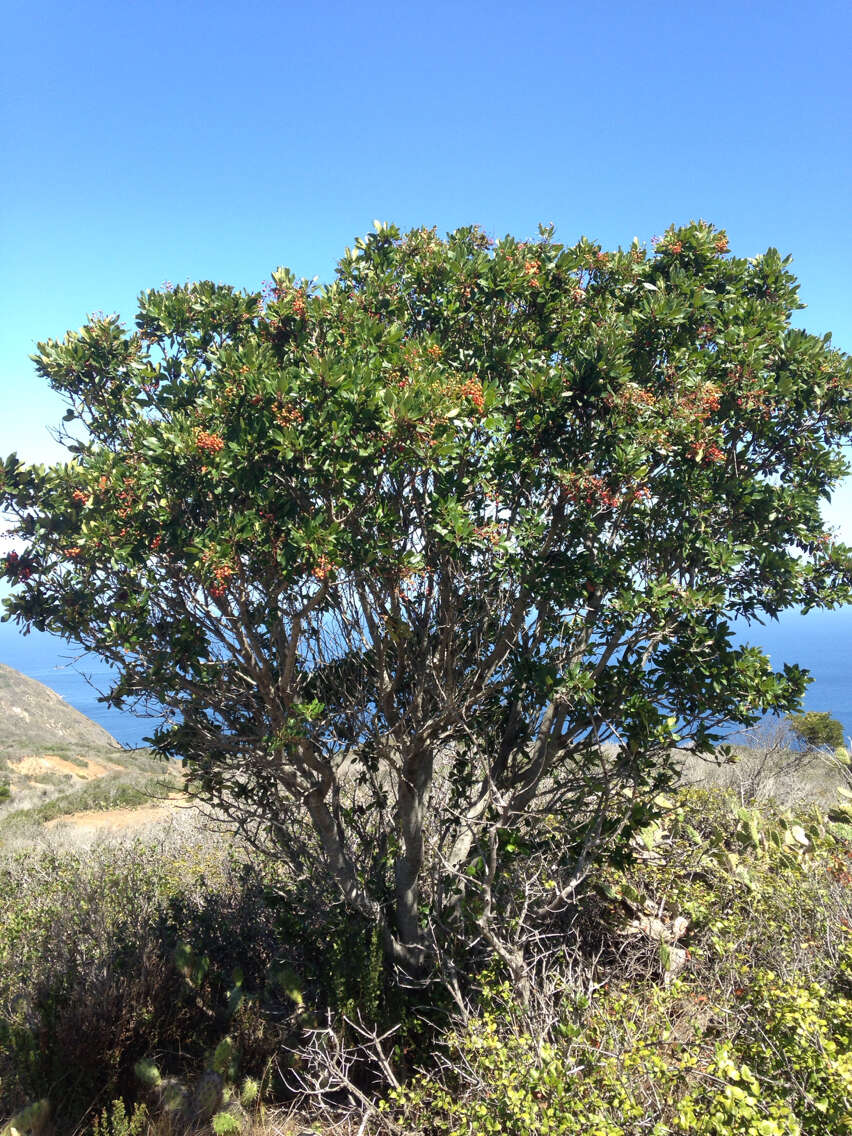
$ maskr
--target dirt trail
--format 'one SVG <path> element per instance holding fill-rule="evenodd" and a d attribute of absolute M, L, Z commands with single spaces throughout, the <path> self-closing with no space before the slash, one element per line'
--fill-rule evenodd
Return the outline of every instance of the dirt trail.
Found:
<path fill-rule="evenodd" d="M 141 806 L 133 808 L 127 807 L 104 810 L 87 810 L 58 817 L 46 823 L 45 828 L 50 829 L 62 826 L 77 830 L 84 830 L 114 832 L 127 830 L 165 821 L 183 807 L 180 803 L 186 799 L 181 796 L 174 796 L 161 803 Z"/>
<path fill-rule="evenodd" d="M 100 778 L 113 771 L 121 771 L 121 766 L 105 761 L 95 761 L 91 759 L 81 758 L 82 764 L 64 759 L 56 755 L 28 756 L 16 762 L 9 762 L 9 767 L 17 774 L 31 778 L 36 778 L 45 773 L 70 774 L 79 779 L 87 781 Z"/>

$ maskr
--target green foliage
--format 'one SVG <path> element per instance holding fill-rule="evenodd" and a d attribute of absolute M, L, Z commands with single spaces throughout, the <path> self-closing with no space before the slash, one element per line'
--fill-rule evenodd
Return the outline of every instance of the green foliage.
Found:
<path fill-rule="evenodd" d="M 148 1111 L 145 1105 L 140 1103 L 135 1104 L 129 1116 L 123 1099 L 115 1099 L 108 1108 L 103 1109 L 92 1125 L 91 1136 L 145 1136 L 148 1130 Z"/>
<path fill-rule="evenodd" d="M 0 1113 L 8 1116 L 39 1097 L 52 1107 L 59 1131 L 73 1131 L 96 1100 L 124 1101 L 100 1111 L 93 1136 L 137 1136 L 131 1125 L 170 1123 L 173 1130 L 216 1120 L 234 1130 L 269 1092 L 268 1063 L 325 1021 L 362 1020 L 383 1030 L 398 1024 L 389 1058 L 402 1087 L 383 1106 L 402 1128 L 428 1136 L 551 1133 L 567 1136 L 632 1136 L 641 1126 L 658 1136 L 834 1136 L 850 1133 L 852 952 L 849 944 L 852 843 L 817 809 L 744 808 L 724 793 L 688 790 L 658 801 L 652 840 L 642 826 L 631 838 L 623 867 L 600 867 L 564 925 L 552 917 L 544 932 L 553 961 L 534 963 L 536 994 L 525 1007 L 498 963 L 466 995 L 473 1011 L 468 1022 L 447 1027 L 446 993 L 416 988 L 409 1001 L 394 986 L 371 925 L 346 919 L 342 907 L 308 881 L 266 885 L 267 869 L 199 845 L 165 853 L 149 845 L 81 856 L 30 855 L 3 866 L 0 888 Z M 373 1071 L 364 1067 L 359 1084 L 374 1092 Z M 515 857 L 533 854 L 519 845 Z"/>
<path fill-rule="evenodd" d="M 832 990 L 820 984 L 785 981 L 771 973 L 759 973 L 747 993 L 752 1031 L 748 1041 L 741 1041 L 739 1047 L 761 1085 L 785 1079 L 788 1094 L 796 1097 L 796 1113 L 804 1132 L 828 1131 L 839 1134 L 852 1132 L 852 947 L 848 943 L 841 956 L 839 972 Z"/>
<path fill-rule="evenodd" d="M 741 810 L 722 794 L 691 791 L 673 800 L 651 851 L 637 839 L 637 863 L 623 872 L 609 869 L 599 875 L 594 892 L 605 900 L 603 909 L 587 905 L 581 921 L 601 967 L 590 982 L 595 996 L 579 995 L 569 976 L 537 1018 L 516 1002 L 512 985 L 488 978 L 478 1014 L 443 1037 L 443 1061 L 390 1095 L 383 1106 L 402 1127 L 434 1136 L 558 1133 L 564 1136 L 630 1136 L 640 1129 L 659 1136 L 841 1136 L 852 1131 L 852 956 L 849 890 L 852 845 L 836 837 L 817 811 L 794 817 L 765 810 Z M 653 914 L 668 937 L 670 956 L 687 944 L 676 978 L 656 936 Z"/>
<path fill-rule="evenodd" d="M 28 853 L 0 865 L 0 1115 L 9 1114 L 33 1097 L 50 1097 L 58 1119 L 70 1132 L 94 1100 L 110 1094 L 130 1100 L 141 1091 L 158 1093 L 173 1072 L 198 1074 L 228 1029 L 247 1074 L 262 1074 L 271 1053 L 280 1042 L 280 1029 L 264 1018 L 251 998 L 228 1017 L 228 994 L 237 965 L 242 970 L 247 991 L 263 992 L 267 967 L 279 947 L 273 912 L 264 904 L 264 883 L 211 845 L 181 847 L 169 855 L 156 846 L 137 844 L 125 849 L 104 847 L 89 853 Z M 208 959 L 206 969 L 187 973 L 178 966 L 181 944 L 192 943 L 194 957 Z M 151 1054 L 182 1054 L 179 1069 L 162 1068 Z"/>
<path fill-rule="evenodd" d="M 827 712 L 810 711 L 789 717 L 791 729 L 799 744 L 807 748 L 826 749 L 841 749 L 845 755 L 843 726 Z"/>
<path fill-rule="evenodd" d="M 65 400 L 70 462 L 46 468 L 5 461 L 2 494 L 28 550 L 5 560 L 11 618 L 80 642 L 116 667 L 115 703 L 148 699 L 171 708 L 176 725 L 156 737 L 161 751 L 183 756 L 194 791 L 269 827 L 283 858 L 302 862 L 305 830 L 313 825 L 312 866 L 327 869 L 352 910 L 381 928 L 383 946 L 413 971 L 423 967 L 429 930 L 446 926 L 462 885 L 474 905 L 482 900 L 475 845 L 496 828 L 542 838 L 536 817 L 549 817 L 581 860 L 622 835 L 624 817 L 599 831 L 599 814 L 619 786 L 650 800 L 672 777 L 667 758 L 679 737 L 706 753 L 721 721 L 756 722 L 766 711 L 796 712 L 808 677 L 795 666 L 775 674 L 759 649 L 734 645 L 729 620 L 844 603 L 852 596 L 852 556 L 824 527 L 819 504 L 848 468 L 842 451 L 850 431 L 850 360 L 823 339 L 790 326 L 799 303 L 795 278 L 775 248 L 753 259 L 729 257 L 726 234 L 703 222 L 669 230 L 652 254 L 637 244 L 608 253 L 586 239 L 565 248 L 545 229 L 534 242 L 491 241 L 475 227 L 448 234 L 383 226 L 340 259 L 335 282 L 319 289 L 279 268 L 264 294 L 203 282 L 142 295 L 133 332 L 110 315 L 38 347 L 36 368 Z M 621 758 L 599 743 L 618 738 Z"/>
<path fill-rule="evenodd" d="M 512 1007 L 473 1020 L 465 1031 L 448 1035 L 446 1076 L 422 1075 L 405 1088 L 390 1095 L 386 1110 L 397 1110 L 427 1136 L 440 1133 L 449 1136 L 526 1136 L 531 1132 L 569 1136 L 631 1136 L 642 1122 L 657 1136 L 826 1136 L 852 1132 L 852 1068 L 849 1000 L 845 991 L 780 982 L 776 975 L 758 971 L 747 997 L 736 1008 L 719 1005 L 704 1013 L 706 998 L 679 984 L 640 998 L 622 990 L 604 992 L 587 1015 L 581 1031 L 569 1017 L 553 1042 L 512 1030 Z M 715 1040 L 715 1023 L 735 1013 L 738 1028 L 732 1039 Z"/>
<path fill-rule="evenodd" d="M 376 942 L 375 928 L 350 922 L 332 893 L 318 891 L 310 882 L 284 887 L 273 866 L 248 862 L 207 840 L 169 850 L 139 842 L 126 848 L 104 846 L 85 853 L 31 852 L 0 861 L 0 1117 L 8 1116 L 36 1097 L 50 1098 L 61 1128 L 70 1131 L 96 1100 L 122 1097 L 127 1103 L 142 1098 L 153 1117 L 161 1115 L 170 1099 L 179 1114 L 189 1109 L 202 1075 L 207 1069 L 249 1109 L 265 1094 L 269 1061 L 284 1043 L 296 1046 L 302 1029 L 316 1024 L 328 1012 L 396 1024 L 408 1010 Z M 219 1103 L 215 1094 L 204 1099 L 207 1113 Z"/>
<path fill-rule="evenodd" d="M 238 1117 L 228 1112 L 221 1112 L 212 1117 L 211 1126 L 216 1136 L 235 1136 L 242 1131 L 244 1126 Z"/>
<path fill-rule="evenodd" d="M 247 1077 L 244 1080 L 240 1090 L 240 1103 L 246 1108 L 250 1108 L 256 1104 L 259 1100 L 261 1087 L 259 1082 L 255 1078 Z"/>
<path fill-rule="evenodd" d="M 7 800 L 11 797 L 11 788 L 7 779 L 0 778 L 0 802 Z"/>
<path fill-rule="evenodd" d="M 212 1069 L 218 1074 L 231 1081 L 235 1080 L 238 1061 L 238 1055 L 233 1040 L 229 1037 L 225 1037 L 216 1046 L 211 1063 Z"/>
<path fill-rule="evenodd" d="M 142 1059 L 134 1064 L 134 1074 L 137 1080 L 146 1088 L 153 1089 L 160 1085 L 162 1081 L 162 1075 L 159 1069 L 155 1063 L 148 1059 Z"/>
<path fill-rule="evenodd" d="M 375 925 L 352 914 L 338 902 L 333 887 L 320 888 L 311 880 L 301 886 L 289 886 L 285 892 L 272 892 L 269 897 L 282 943 L 287 945 L 266 973 L 270 995 L 284 1001 L 296 1014 L 306 1017 L 331 1011 L 334 1016 L 357 1016 L 389 1026 L 407 1015 L 409 999 L 398 983 L 398 976 L 384 954 L 380 935 Z"/>
<path fill-rule="evenodd" d="M 841 938 L 849 901 L 843 889 L 848 876 L 850 848 L 821 811 L 812 807 L 800 813 L 780 812 L 771 805 L 744 810 L 731 797 L 716 791 L 689 790 L 680 793 L 664 821 L 659 850 L 652 856 L 640 856 L 621 873 L 603 869 L 597 880 L 612 918 L 626 908 L 635 919 L 658 910 L 687 923 L 691 967 L 707 971 L 730 990 L 745 985 L 746 972 L 760 969 L 784 974 L 794 971 L 820 983 L 828 979 L 837 963 L 833 954 L 815 950 L 816 944 Z"/>

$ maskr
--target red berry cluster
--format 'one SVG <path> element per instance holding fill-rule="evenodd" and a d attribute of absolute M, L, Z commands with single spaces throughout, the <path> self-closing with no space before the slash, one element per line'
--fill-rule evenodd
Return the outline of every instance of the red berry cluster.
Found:
<path fill-rule="evenodd" d="M 228 582 L 234 573 L 234 569 L 229 565 L 220 565 L 215 568 L 213 572 L 214 582 L 209 589 L 210 595 L 215 598 L 221 598 L 225 593 Z"/>
<path fill-rule="evenodd" d="M 126 478 L 124 484 L 126 487 L 119 492 L 118 497 L 122 504 L 117 510 L 118 516 L 125 519 L 132 514 L 135 503 L 135 496 L 132 490 L 133 484 L 132 479 Z"/>
<path fill-rule="evenodd" d="M 523 271 L 528 278 L 531 286 L 538 287 L 540 282 L 538 274 L 540 270 L 540 264 L 537 260 L 529 259 L 524 262 Z"/>
<path fill-rule="evenodd" d="M 611 407 L 615 405 L 616 401 L 623 407 L 652 407 L 656 405 L 656 398 L 652 392 L 644 388 L 630 385 L 623 388 L 617 399 L 611 395 L 607 395 L 604 399 L 605 404 Z"/>
<path fill-rule="evenodd" d="M 706 444 L 697 441 L 690 444 L 689 453 L 690 457 L 697 461 L 701 461 L 705 464 L 723 462 L 725 459 L 725 452 L 714 443 Z"/>
<path fill-rule="evenodd" d="M 592 474 L 575 474 L 570 477 L 568 483 L 562 485 L 559 495 L 575 503 L 583 504 L 594 507 L 608 509 L 618 507 L 621 503 L 622 498 L 607 487 L 602 477 Z"/>
<path fill-rule="evenodd" d="M 273 409 L 273 414 L 276 420 L 282 427 L 287 428 L 303 421 L 303 416 L 301 412 L 290 404 Z"/>
<path fill-rule="evenodd" d="M 72 498 L 75 503 L 82 505 L 88 504 L 89 498 L 89 494 L 81 490 L 77 489 L 72 494 Z"/>
<path fill-rule="evenodd" d="M 757 411 L 764 419 L 768 419 L 771 415 L 772 409 L 771 403 L 765 399 L 766 392 L 765 388 L 755 387 L 736 399 L 737 406 L 743 409 L 751 411 Z"/>
<path fill-rule="evenodd" d="M 474 527 L 474 535 L 479 539 L 486 540 L 493 545 L 499 543 L 501 537 L 500 526 L 494 523 Z"/>
<path fill-rule="evenodd" d="M 460 395 L 469 399 L 473 404 L 475 408 L 480 415 L 484 412 L 484 394 L 482 385 L 478 379 L 470 378 L 460 387 L 459 392 Z"/>
<path fill-rule="evenodd" d="M 212 455 L 221 451 L 224 447 L 224 440 L 219 435 L 201 430 L 197 433 L 196 440 L 197 448 L 201 451 Z"/>
<path fill-rule="evenodd" d="M 6 558 L 6 570 L 7 574 L 14 577 L 19 580 L 28 580 L 32 574 L 32 570 L 28 564 L 20 559 L 17 552 L 11 551 Z"/>
<path fill-rule="evenodd" d="M 329 576 L 336 566 L 330 559 L 322 553 L 312 571 L 312 573 L 317 580 L 324 581 Z"/>
<path fill-rule="evenodd" d="M 677 404 L 679 409 L 688 419 L 705 422 L 711 413 L 718 410 L 720 406 L 720 389 L 714 383 L 706 382 L 697 390 L 691 391 L 679 398 Z"/>
<path fill-rule="evenodd" d="M 702 396 L 701 404 L 704 411 L 709 412 L 718 410 L 720 405 L 720 401 L 717 393 L 713 390 L 709 390 Z"/>

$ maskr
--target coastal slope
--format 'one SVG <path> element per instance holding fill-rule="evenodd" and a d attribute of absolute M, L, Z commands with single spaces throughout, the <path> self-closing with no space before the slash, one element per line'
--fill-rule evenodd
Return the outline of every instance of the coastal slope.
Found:
<path fill-rule="evenodd" d="M 57 747 L 85 752 L 95 750 L 120 749 L 119 743 L 104 729 L 67 703 L 63 698 L 48 687 L 4 664 L 0 665 L 0 753 L 11 755 L 38 753 Z"/>

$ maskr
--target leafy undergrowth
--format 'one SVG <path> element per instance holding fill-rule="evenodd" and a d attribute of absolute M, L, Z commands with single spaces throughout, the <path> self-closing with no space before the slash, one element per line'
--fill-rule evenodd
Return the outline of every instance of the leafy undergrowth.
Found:
<path fill-rule="evenodd" d="M 355 924 L 310 880 L 289 883 L 286 893 L 264 865 L 210 832 L 187 841 L 169 836 L 170 843 L 101 844 L 87 849 L 17 853 L 0 863 L 0 1118 L 14 1116 L 21 1135 L 49 1130 L 59 1135 L 91 1131 L 97 1120 L 99 1136 L 126 1136 L 132 1127 L 198 1128 L 213 1104 L 237 1112 L 243 1124 L 258 1095 L 280 1096 L 281 1067 L 291 1062 L 290 1047 L 328 1011 L 341 1015 L 359 1008 L 369 1015 L 393 1013 L 379 985 L 380 957 L 374 937 Z M 232 1055 L 220 1070 L 214 1066 L 225 1050 Z M 233 1120 L 217 1120 L 223 1132 Z"/>
<path fill-rule="evenodd" d="M 629 867 L 601 870 L 576 912 L 571 932 L 535 964 L 536 981 L 524 1003 L 496 967 L 471 988 L 465 1017 L 448 1013 L 446 998 L 400 993 L 384 970 L 375 936 L 346 917 L 311 881 L 271 881 L 264 865 L 218 841 L 163 847 L 147 845 L 10 859 L 0 870 L 0 1113 L 14 1115 L 19 1132 L 107 1136 L 143 1136 L 168 1132 L 285 1132 L 276 1118 L 311 1072 L 307 1043 L 329 1063 L 325 1121 L 339 1119 L 339 1132 L 402 1132 L 427 1136 L 688 1136 L 841 1136 L 852 1133 L 852 962 L 850 896 L 852 845 L 848 805 L 793 814 L 767 806 L 747 810 L 719 791 L 686 790 L 670 803 L 666 818 L 641 832 Z M 355 1023 L 401 1024 L 385 1046 L 387 1073 L 333 1080 L 335 1045 L 344 1061 Z"/>
<path fill-rule="evenodd" d="M 730 1136 L 841 1136 L 852 1131 L 852 951 L 850 940 L 850 831 L 840 810 L 834 823 L 815 810 L 803 816 L 738 808 L 720 793 L 690 791 L 680 795 L 666 822 L 643 833 L 643 854 L 630 871 L 602 873 L 596 884 L 601 907 L 583 913 L 581 934 L 588 948 L 597 943 L 598 965 L 586 970 L 587 992 L 551 973 L 549 990 L 526 1006 L 518 1006 L 506 984 L 488 987 L 479 1013 L 445 1037 L 442 1060 L 391 1095 L 385 1106 L 403 1126 L 425 1134 L 573 1134 L 589 1136 Z"/>

